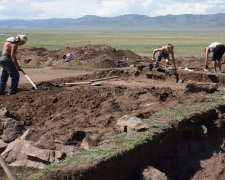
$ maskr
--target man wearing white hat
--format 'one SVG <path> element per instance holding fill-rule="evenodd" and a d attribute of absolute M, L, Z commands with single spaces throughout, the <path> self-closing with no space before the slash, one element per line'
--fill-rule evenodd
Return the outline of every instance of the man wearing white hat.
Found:
<path fill-rule="evenodd" d="M 10 75 L 11 79 L 11 83 L 8 95 L 16 94 L 18 85 L 19 83 L 19 78 L 20 76 L 18 71 L 20 71 L 22 70 L 17 61 L 16 54 L 16 53 L 18 46 L 23 45 L 27 42 L 28 38 L 26 35 L 22 35 L 20 34 L 19 36 L 13 37 L 8 38 L 5 43 L 2 50 L 2 54 L 0 58 L 0 64 L 2 67 L 2 69 L 0 81 L 0 95 L 4 95 L 5 94 L 6 84 Z"/>

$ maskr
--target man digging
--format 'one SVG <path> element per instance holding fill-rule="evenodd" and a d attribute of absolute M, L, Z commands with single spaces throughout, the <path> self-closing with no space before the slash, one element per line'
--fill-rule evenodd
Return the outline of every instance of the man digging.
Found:
<path fill-rule="evenodd" d="M 174 46 L 171 44 L 166 45 L 168 46 L 164 46 L 160 48 L 156 49 L 153 50 L 153 54 L 152 57 L 155 62 L 154 61 L 154 66 L 155 68 L 159 67 L 159 64 L 162 58 L 166 59 L 166 66 L 165 64 L 166 68 L 165 66 L 166 69 L 169 65 L 169 61 L 170 59 L 169 55 L 171 54 L 173 67 L 174 71 L 176 68 L 175 64 L 174 51 Z M 155 57 L 156 51 L 157 53 L 156 59 Z"/>
<path fill-rule="evenodd" d="M 208 65 L 207 65 L 209 57 L 209 53 L 212 52 L 213 52 L 212 63 L 214 71 L 215 72 L 217 72 L 217 67 L 219 68 L 219 72 L 222 73 L 221 60 L 224 54 L 225 50 L 225 45 L 221 43 L 217 42 L 213 42 L 215 43 L 211 43 L 209 46 L 205 47 L 204 51 L 205 53 L 206 58 L 205 61 L 205 70 L 209 71 L 208 70 Z"/>
<path fill-rule="evenodd" d="M 27 42 L 28 38 L 26 35 L 19 35 L 17 36 L 8 38 L 5 43 L 2 50 L 2 54 L 0 60 L 0 64 L 2 67 L 2 69 L 0 81 L 0 95 L 4 95 L 5 94 L 6 84 L 10 75 L 11 79 L 11 83 L 8 95 L 16 94 L 20 76 L 18 71 L 22 71 L 21 67 L 20 66 L 17 61 L 16 54 L 16 53 L 18 46 L 23 45 Z"/>

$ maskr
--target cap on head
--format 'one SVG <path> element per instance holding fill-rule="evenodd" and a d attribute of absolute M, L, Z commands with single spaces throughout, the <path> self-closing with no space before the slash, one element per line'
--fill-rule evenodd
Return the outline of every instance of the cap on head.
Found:
<path fill-rule="evenodd" d="M 21 40 L 23 43 L 24 44 L 27 42 L 28 38 L 26 35 L 19 34 L 16 38 Z"/>

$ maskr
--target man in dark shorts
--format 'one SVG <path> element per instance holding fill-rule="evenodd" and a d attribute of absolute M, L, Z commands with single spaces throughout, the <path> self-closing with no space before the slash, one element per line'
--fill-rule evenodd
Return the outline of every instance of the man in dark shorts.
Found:
<path fill-rule="evenodd" d="M 17 61 L 16 57 L 16 53 L 18 46 L 23 45 L 27 42 L 28 39 L 26 35 L 19 35 L 17 36 L 8 38 L 5 43 L 2 50 L 2 54 L 0 58 L 0 64 L 2 67 L 2 69 L 0 81 L 0 95 L 4 95 L 5 94 L 6 84 L 10 75 L 11 79 L 11 83 L 9 91 L 9 95 L 16 94 L 18 85 L 19 83 L 19 78 L 20 76 L 18 71 L 22 71 L 22 70 Z"/>
<path fill-rule="evenodd" d="M 215 43 L 212 43 L 204 49 L 205 54 L 206 52 L 205 68 L 206 69 L 208 69 L 207 63 L 209 58 L 209 53 L 212 52 L 213 52 L 212 60 L 212 64 L 213 66 L 214 72 L 217 72 L 217 67 L 219 68 L 219 72 L 222 73 L 221 62 L 221 60 L 223 56 L 225 51 L 225 46 L 221 43 L 217 42 L 213 42 Z"/>

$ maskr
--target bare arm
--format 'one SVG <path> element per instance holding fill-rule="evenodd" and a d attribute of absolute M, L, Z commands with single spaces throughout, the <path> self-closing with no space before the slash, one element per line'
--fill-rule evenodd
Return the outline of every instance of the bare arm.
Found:
<path fill-rule="evenodd" d="M 20 71 L 22 70 L 17 61 L 16 57 L 16 53 L 18 46 L 17 44 L 13 44 L 11 47 L 11 57 L 14 64 L 17 70 Z"/>
<path fill-rule="evenodd" d="M 210 51 L 210 49 L 211 48 L 207 47 L 205 53 L 205 59 L 206 57 L 205 62 L 205 67 L 207 65 Z"/>

